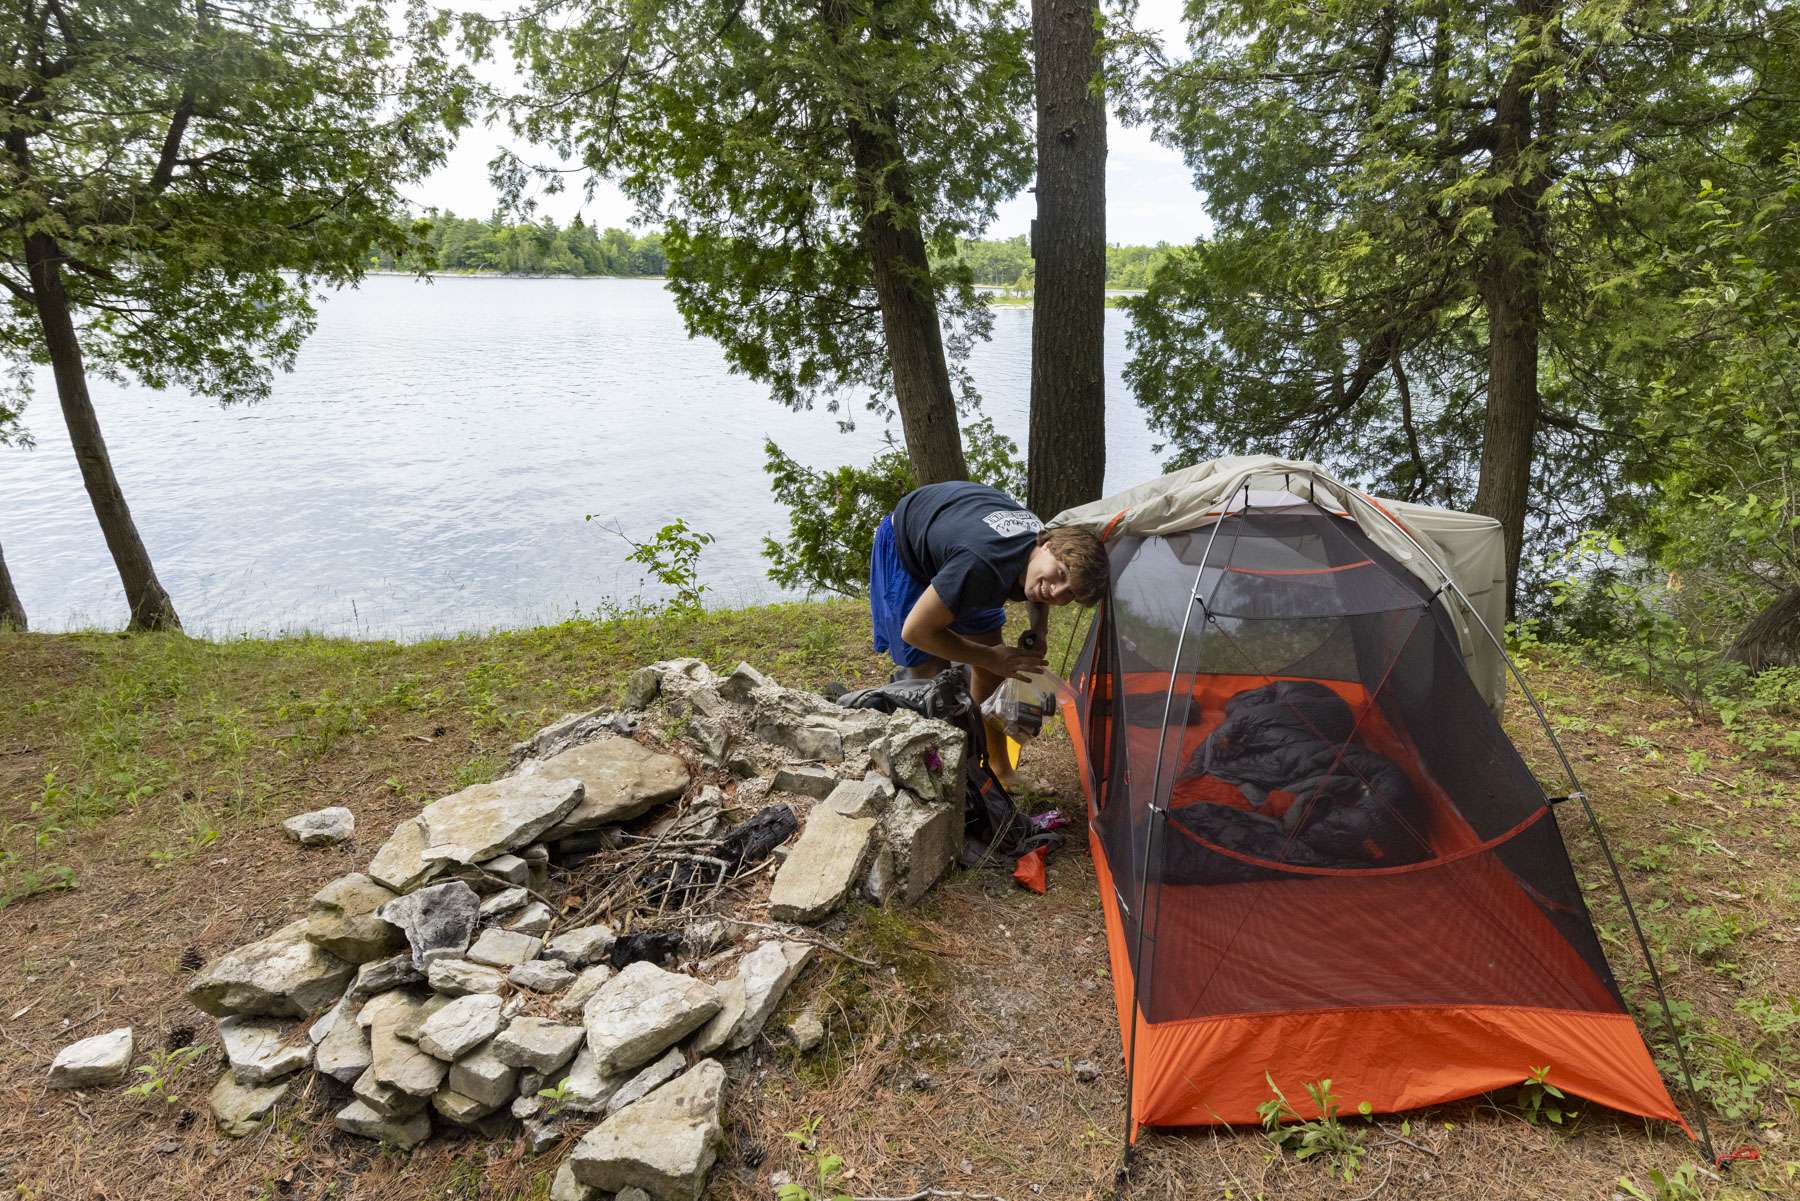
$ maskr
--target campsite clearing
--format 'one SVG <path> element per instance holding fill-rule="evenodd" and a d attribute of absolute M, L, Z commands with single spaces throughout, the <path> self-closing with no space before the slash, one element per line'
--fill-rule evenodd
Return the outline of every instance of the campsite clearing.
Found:
<path fill-rule="evenodd" d="M 318 1095 L 290 1100 L 270 1129 L 237 1143 L 214 1134 L 204 1099 L 221 1061 L 214 1027 L 180 998 L 192 963 L 238 943 L 369 849 L 298 849 L 278 824 L 299 811 L 340 803 L 355 811 L 359 830 L 385 829 L 439 793 L 498 774 L 510 741 L 564 712 L 607 702 L 638 663 L 691 653 L 727 669 L 741 657 L 795 686 L 880 678 L 859 605 L 840 603 L 564 626 L 403 646 L 301 639 L 213 644 L 163 637 L 0 635 L 0 825 L 0 963 L 0 1188 L 20 1197 L 544 1198 L 559 1155 L 530 1156 L 516 1142 L 434 1141 L 409 1158 L 336 1135 Z M 826 1041 L 810 1055 L 765 1047 L 752 1088 L 734 1088 L 714 1197 L 767 1198 L 778 1173 L 807 1184 L 812 1155 L 782 1135 L 818 1118 L 815 1147 L 841 1155 L 850 1172 L 836 1186 L 855 1196 L 906 1197 L 927 1186 L 1012 1200 L 1109 1195 L 1123 1130 L 1123 1075 L 1092 864 L 1079 837 L 1051 858 L 1049 894 L 1034 898 L 997 874 L 962 873 L 912 912 L 859 909 L 829 934 L 852 956 L 892 966 L 876 970 L 832 954 L 797 984 L 772 1026 L 812 1007 L 825 1019 Z M 1683 1020 L 1721 1151 L 1752 1143 L 1763 1158 L 1664 1197 L 1789 1195 L 1800 1186 L 1800 856 L 1800 763 L 1744 752 L 1714 721 L 1691 722 L 1678 702 L 1592 671 L 1558 651 L 1538 647 L 1525 664 L 1599 809 Z M 1676 1132 L 1581 1105 L 1560 1124 L 1528 1121 L 1515 1090 L 1365 1124 L 1345 1096 L 1345 1126 L 1367 1151 L 1349 1185 L 1320 1163 L 1277 1154 L 1256 1131 L 1146 1136 L 1131 1197 L 1379 1196 L 1403 1198 L 1659 1196 L 1651 1171 L 1672 1179 L 1698 1158 Z M 49 1058 L 76 1038 L 129 1024 L 137 1029 L 138 1061 L 172 1098 L 45 1092 Z M 1610 960 L 1634 1002 L 1647 984 L 1593 846 L 1569 823 L 1569 844 Z M 1081 811 L 1071 754 L 1059 731 L 1030 750 L 1022 776 L 1029 803 Z M 1552 779 L 1549 747 L 1514 705 L 1506 726 L 1540 776 Z M 189 1061 L 171 1052 L 187 1040 L 207 1048 Z M 1660 1061 L 1668 1042 L 1643 1023 Z"/>

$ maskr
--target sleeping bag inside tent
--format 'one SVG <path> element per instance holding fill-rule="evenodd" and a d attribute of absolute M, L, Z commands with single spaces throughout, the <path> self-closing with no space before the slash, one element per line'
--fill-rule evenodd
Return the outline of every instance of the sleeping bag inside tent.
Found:
<path fill-rule="evenodd" d="M 1222 459 L 1057 517 L 1104 534 L 1112 580 L 1072 674 L 1065 714 L 1083 775 L 1130 1085 L 1130 1128 L 1257 1122 L 1272 1077 L 1302 1116 L 1317 1116 L 1301 1085 L 1327 1077 L 1342 1109 L 1407 1110 L 1517 1084 L 1543 1065 L 1561 1090 L 1631 1113 L 1684 1124 L 1624 1003 L 1596 936 L 1558 827 L 1557 811 L 1497 722 L 1498 662 L 1470 654 L 1469 614 L 1452 610 L 1448 574 L 1493 598 L 1499 527 L 1485 518 L 1372 501 L 1303 462 Z"/>

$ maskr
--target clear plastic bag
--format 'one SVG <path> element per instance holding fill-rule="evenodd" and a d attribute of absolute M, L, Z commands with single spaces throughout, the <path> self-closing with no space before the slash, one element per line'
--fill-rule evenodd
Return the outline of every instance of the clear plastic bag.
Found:
<path fill-rule="evenodd" d="M 1032 673 L 1024 679 L 1007 679 L 982 703 L 982 715 L 1020 745 L 1037 736 L 1041 729 L 1045 718 L 1055 712 L 1061 681 L 1054 673 L 1044 669 Z"/>

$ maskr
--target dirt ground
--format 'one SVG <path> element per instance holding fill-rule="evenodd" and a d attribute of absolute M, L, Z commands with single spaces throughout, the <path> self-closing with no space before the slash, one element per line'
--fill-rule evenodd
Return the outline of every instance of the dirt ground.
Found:
<path fill-rule="evenodd" d="M 358 662 L 372 697 L 410 677 L 429 691 L 441 670 L 443 696 L 416 706 L 366 707 L 356 734 L 312 752 L 263 753 L 300 720 L 266 695 L 354 694 L 348 681 L 273 661 L 222 668 L 178 705 L 140 689 L 124 702 L 172 727 L 143 752 L 171 763 L 161 785 L 52 841 L 79 886 L 24 896 L 0 911 L 0 1195 L 25 1199 L 247 1198 L 276 1199 L 544 1198 L 561 1153 L 530 1156 L 518 1140 L 479 1141 L 440 1134 L 409 1157 L 333 1131 L 328 1118 L 336 1098 L 318 1078 L 262 1132 L 238 1142 L 216 1135 L 204 1103 L 221 1064 L 210 1022 L 181 999 L 195 965 L 288 921 L 323 881 L 361 866 L 392 824 L 485 765 L 518 729 L 605 692 L 616 662 L 551 696 L 539 695 L 535 663 L 517 668 L 496 725 L 466 696 L 487 652 L 468 648 L 443 661 Z M 1673 702 L 1549 657 L 1533 670 L 1599 809 L 1709 1076 L 1708 1111 L 1720 1151 L 1751 1144 L 1763 1157 L 1727 1176 L 1678 1174 L 1699 1158 L 1679 1132 L 1581 1105 L 1564 1125 L 1527 1122 L 1510 1092 L 1398 1117 L 1350 1120 L 1367 1153 L 1351 1181 L 1274 1149 L 1258 1130 L 1149 1133 L 1139 1143 L 1126 1196 L 1133 1198 L 1579 1198 L 1800 1197 L 1800 952 L 1800 877 L 1793 852 L 1800 830 L 1794 765 L 1734 750 L 1716 724 L 1691 723 Z M 857 908 L 823 931 L 853 957 L 820 954 L 772 1024 L 812 1002 L 827 1014 L 828 1042 L 808 1057 L 768 1041 L 732 1070 L 727 1143 L 707 1196 L 768 1199 L 783 1179 L 806 1185 L 820 1155 L 843 1158 L 834 1188 L 857 1198 L 1110 1198 L 1124 1138 L 1124 1073 L 1093 868 L 1078 822 L 1050 864 L 1048 894 L 1034 897 L 997 872 L 959 872 L 915 911 Z M 47 772 L 102 773 L 107 723 L 81 731 L 79 755 L 57 705 L 105 667 L 105 655 L 62 639 L 15 638 L 0 645 L 0 678 L 23 681 L 22 713 L 0 713 L 0 804 L 17 870 L 42 871 Z M 58 1047 L 125 1023 L 136 1027 L 139 1065 L 190 1042 L 209 1049 L 165 1076 L 169 1098 L 45 1091 L 44 1071 Z M 350 805 L 364 835 L 347 848 L 296 852 L 276 824 L 301 803 Z M 1032 748 L 1021 775 L 1028 803 L 1081 811 L 1069 744 L 1054 735 Z M 203 706 L 242 710 L 249 754 L 218 750 L 179 762 L 180 728 Z M 1644 989 L 1621 913 L 1599 888 L 1589 894 L 1609 955 L 1634 1001 Z M 813 660 L 767 663 L 791 682 L 874 678 L 868 656 L 825 648 Z M 1508 723 L 1539 774 L 1551 779 L 1549 748 L 1513 707 Z M 231 771 L 255 773 L 257 805 L 224 806 Z M 1584 881 L 1605 871 L 1589 838 L 1569 837 Z"/>

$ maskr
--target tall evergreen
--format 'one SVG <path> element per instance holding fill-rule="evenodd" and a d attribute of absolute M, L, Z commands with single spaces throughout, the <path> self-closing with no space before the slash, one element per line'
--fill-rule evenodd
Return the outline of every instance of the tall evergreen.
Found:
<path fill-rule="evenodd" d="M 1727 153 L 1736 128 L 1796 101 L 1777 69 L 1795 50 L 1795 11 L 1756 0 L 1656 0 L 1624 6 L 1600 0 L 1354 0 L 1333 4 L 1224 0 L 1190 8 L 1192 59 L 1155 77 L 1148 110 L 1160 136 L 1182 148 L 1217 226 L 1214 234 L 1166 265 L 1138 310 L 1129 377 L 1159 427 L 1187 460 L 1226 450 L 1277 450 L 1326 459 L 1401 495 L 1472 507 L 1503 522 L 1514 585 L 1531 512 L 1543 529 L 1590 521 L 1614 498 L 1632 457 L 1634 393 L 1608 362 L 1637 339 L 1629 324 L 1598 332 L 1586 318 L 1595 295 L 1638 267 L 1640 234 L 1701 179 L 1728 180 L 1760 169 Z"/>

